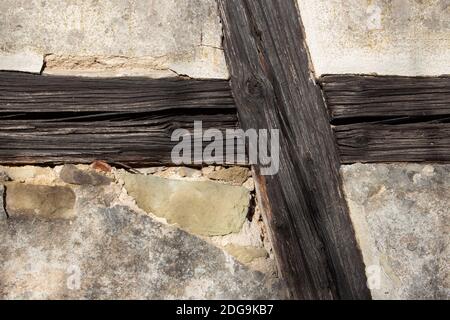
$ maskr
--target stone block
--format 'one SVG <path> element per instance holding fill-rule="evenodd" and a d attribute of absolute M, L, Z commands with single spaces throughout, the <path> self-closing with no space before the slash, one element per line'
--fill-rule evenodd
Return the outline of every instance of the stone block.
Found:
<path fill-rule="evenodd" d="M 140 208 L 157 216 L 165 219 L 171 224 L 175 224 L 192 233 L 209 236 L 236 233 L 240 231 L 248 213 L 250 197 L 249 191 L 243 187 L 231 186 L 208 181 L 183 181 L 160 178 L 161 177 L 122 173 L 118 176 L 124 181 L 124 185 L 129 195 L 133 197 Z"/>
<path fill-rule="evenodd" d="M 68 164 L 63 166 L 60 173 L 60 178 L 65 182 L 70 184 L 81 185 L 93 185 L 91 186 L 107 185 L 111 183 L 112 179 L 102 174 L 89 170 L 82 170 L 71 164 Z"/>
<path fill-rule="evenodd" d="M 30 184 L 14 183 L 7 184 L 6 199 L 6 209 L 10 218 L 23 217 L 32 217 L 50 219 L 72 219 L 76 216 L 74 208 L 76 199 L 75 194 L 70 187 L 58 186 L 34 185 Z"/>

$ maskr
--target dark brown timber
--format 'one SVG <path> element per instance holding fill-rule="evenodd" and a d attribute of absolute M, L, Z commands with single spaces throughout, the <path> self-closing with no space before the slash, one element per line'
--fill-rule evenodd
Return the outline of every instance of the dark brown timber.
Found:
<path fill-rule="evenodd" d="M 363 162 L 420 161 L 435 161 L 446 162 L 450 161 L 450 77 L 411 77 L 389 76 L 335 75 L 323 76 L 320 81 L 322 86 L 339 148 L 342 163 Z"/>
<path fill-rule="evenodd" d="M 260 176 L 260 166 L 255 166 L 259 194 L 274 244 L 274 249 L 282 275 L 287 282 L 292 297 L 302 299 L 370 299 L 370 294 L 367 288 L 363 261 L 356 242 L 346 203 L 342 194 L 339 175 L 339 158 L 320 88 L 315 84 L 308 65 L 308 54 L 305 46 L 302 28 L 295 0 L 218 0 L 224 31 L 224 43 L 226 56 L 231 74 L 231 84 L 237 107 L 241 124 L 246 129 L 280 129 L 280 169 L 277 175 Z"/>
<path fill-rule="evenodd" d="M 194 120 L 201 120 L 204 128 L 233 129 L 237 127 L 237 116 L 228 81 L 215 80 L 165 79 L 126 78 L 89 78 L 58 76 L 46 76 L 7 72 L 0 72 L 0 164 L 53 164 L 69 162 L 86 163 L 96 160 L 103 160 L 135 166 L 146 165 L 171 165 L 171 149 L 179 142 L 171 142 L 171 135 L 174 129 L 183 128 L 192 132 Z"/>

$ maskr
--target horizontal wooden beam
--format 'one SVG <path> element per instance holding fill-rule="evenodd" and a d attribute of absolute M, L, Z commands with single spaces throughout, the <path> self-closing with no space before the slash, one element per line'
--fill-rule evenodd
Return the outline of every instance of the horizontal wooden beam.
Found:
<path fill-rule="evenodd" d="M 143 112 L 153 112 L 170 109 L 201 109 L 236 110 L 228 82 L 224 80 L 200 80 L 177 78 L 152 79 L 137 77 L 96 78 L 65 76 L 50 76 L 11 72 L 0 72 L 0 113 L 45 112 L 128 112 L 132 113 Z"/>
<path fill-rule="evenodd" d="M 450 77 L 416 77 L 347 75 L 328 75 L 320 79 L 330 116 L 332 121 L 338 122 L 355 122 L 362 118 L 372 118 L 376 119 L 385 118 L 437 116 L 450 116 Z"/>
<path fill-rule="evenodd" d="M 338 144 L 342 163 L 367 162 L 450 162 L 450 123 L 428 123 L 384 124 L 382 121 L 377 123 L 361 123 L 338 126 L 334 127 L 334 130 Z"/>
<path fill-rule="evenodd" d="M 121 78 L 90 78 L 59 76 L 45 76 L 0 71 L 0 164 L 52 164 L 68 162 L 89 162 L 98 158 L 135 166 L 171 164 L 170 153 L 175 143 L 170 141 L 171 132 L 178 128 L 192 129 L 193 121 L 202 120 L 204 128 L 235 129 L 238 125 L 235 104 L 227 81 L 216 80 Z M 341 162 L 431 161 L 450 162 L 450 152 L 448 134 L 450 130 L 450 77 L 419 77 L 331 75 L 320 79 L 338 146 Z"/>
<path fill-rule="evenodd" d="M 121 78 L 90 78 L 59 76 L 46 76 L 7 72 L 0 72 L 0 164 L 54 164 L 70 162 L 87 163 L 96 160 L 104 160 L 133 166 L 154 165 L 171 165 L 171 151 L 176 142 L 171 142 L 172 131 L 181 128 L 193 131 L 194 121 L 202 121 L 203 129 L 216 128 L 223 130 L 237 128 L 238 120 L 228 81 L 216 80 Z"/>
<path fill-rule="evenodd" d="M 419 162 L 423 161 L 450 162 L 450 77 L 410 77 L 388 76 L 340 75 L 323 76 L 320 81 L 329 112 L 331 121 L 337 142 L 342 163 L 365 162 L 386 162 L 407 161 Z"/>

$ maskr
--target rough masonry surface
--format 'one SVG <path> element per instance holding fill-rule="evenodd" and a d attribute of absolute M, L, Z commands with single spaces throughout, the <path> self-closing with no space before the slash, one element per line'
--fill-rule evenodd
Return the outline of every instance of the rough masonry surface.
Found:
<path fill-rule="evenodd" d="M 49 218 L 70 219 L 75 217 L 76 213 L 74 209 L 76 198 L 75 194 L 71 188 L 64 186 L 57 186 L 37 185 L 17 183 L 7 183 L 6 198 L 6 209 L 9 216 L 12 217 L 24 215 L 35 217 Z"/>
<path fill-rule="evenodd" d="M 65 182 L 70 184 L 81 185 L 95 185 L 93 186 L 102 185 L 107 185 L 113 181 L 109 178 L 92 170 L 82 170 L 71 164 L 67 164 L 63 166 L 63 167 L 60 173 L 60 178 Z"/>
<path fill-rule="evenodd" d="M 46 60 L 45 73 L 92 75 L 142 75 L 160 77 L 182 74 L 197 78 L 227 78 L 228 74 L 221 44 L 221 25 L 214 0 L 166 0 L 144 1 L 114 0 L 110 1 L 52 0 L 2 0 L 0 7 L 0 70 L 15 70 L 31 72 L 40 72 L 44 55 Z M 36 55 L 41 56 L 40 66 L 36 61 Z"/>
<path fill-rule="evenodd" d="M 159 223 L 147 215 L 134 212 L 123 206 L 106 207 L 97 205 L 88 196 L 80 200 L 80 209 L 75 220 L 47 219 L 20 216 L 0 221 L 0 299 L 268 299 L 280 297 L 282 292 L 277 284 L 269 281 L 262 273 L 249 270 L 219 249 L 196 237 L 176 228 Z M 92 194 L 92 190 L 87 190 L 85 194 Z"/>
<path fill-rule="evenodd" d="M 249 209 L 250 195 L 249 191 L 244 187 L 227 185 L 206 181 L 180 181 L 136 174 L 122 173 L 120 176 L 129 195 L 133 197 L 140 208 L 159 217 L 164 218 L 171 224 L 176 224 L 182 228 L 193 233 L 208 236 L 223 235 L 240 232 Z"/>
<path fill-rule="evenodd" d="M 409 164 L 356 164 L 342 167 L 345 191 L 358 242 L 362 250 L 372 294 L 375 299 L 450 299 L 450 252 L 449 248 L 450 206 L 450 165 Z"/>
<path fill-rule="evenodd" d="M 350 73 L 356 74 L 363 73 L 376 73 L 380 75 L 405 75 L 405 76 L 450 74 L 450 11 L 450 3 L 446 0 L 336 0 L 297 0 L 305 29 L 307 44 L 310 52 L 316 75 Z"/>

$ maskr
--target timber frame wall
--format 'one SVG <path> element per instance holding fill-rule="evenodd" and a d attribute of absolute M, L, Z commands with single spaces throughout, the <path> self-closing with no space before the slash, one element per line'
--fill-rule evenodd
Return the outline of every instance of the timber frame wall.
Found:
<path fill-rule="evenodd" d="M 0 164 L 36 164 L 87 163 L 98 160 L 129 166 L 170 165 L 170 154 L 175 142 L 170 141 L 171 133 L 177 128 L 192 129 L 194 120 L 203 120 L 203 128 L 236 129 L 240 125 L 245 129 L 280 129 L 280 172 L 273 176 L 260 176 L 258 165 L 254 167 L 258 195 L 271 236 L 280 271 L 287 284 L 291 299 L 370 299 L 370 293 L 366 285 L 365 268 L 357 243 L 342 190 L 339 169 L 341 163 L 403 161 L 450 161 L 450 77 L 386 77 L 355 75 L 327 75 L 316 81 L 312 75 L 302 26 L 295 0 L 217 0 L 224 30 L 224 47 L 232 81 L 216 80 L 122 78 L 90 78 L 34 75 L 0 71 Z"/>

